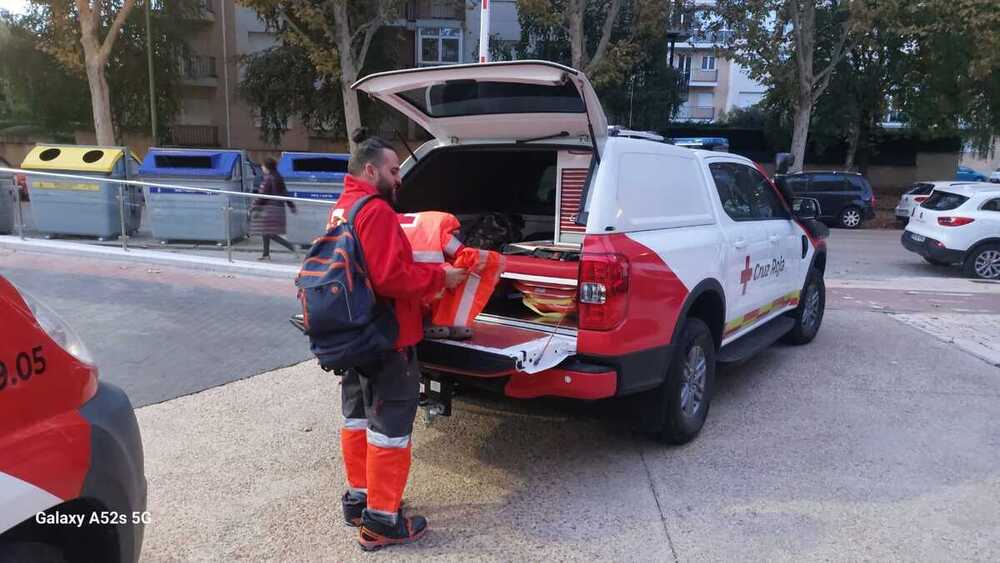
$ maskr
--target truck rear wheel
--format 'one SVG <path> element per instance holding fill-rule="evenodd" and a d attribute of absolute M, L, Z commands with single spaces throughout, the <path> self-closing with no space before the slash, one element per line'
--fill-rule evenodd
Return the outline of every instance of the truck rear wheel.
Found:
<path fill-rule="evenodd" d="M 698 435 L 706 420 L 714 388 L 716 351 L 713 337 L 707 325 L 699 318 L 689 318 L 685 322 L 663 386 L 658 390 L 660 407 L 664 415 L 662 427 L 656 433 L 658 440 L 665 443 L 679 445 L 689 442 Z"/>

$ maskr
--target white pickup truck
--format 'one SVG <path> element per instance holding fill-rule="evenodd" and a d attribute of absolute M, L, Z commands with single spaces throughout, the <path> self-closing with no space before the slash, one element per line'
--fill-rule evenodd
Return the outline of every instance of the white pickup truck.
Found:
<path fill-rule="evenodd" d="M 807 203 L 797 217 L 786 199 L 752 161 L 737 155 L 676 147 L 654 136 L 609 128 L 595 92 L 582 72 L 547 61 L 520 61 L 395 71 L 366 76 L 352 87 L 391 106 L 424 128 L 433 138 L 415 150 L 402 166 L 401 211 L 447 210 L 466 222 L 488 213 L 518 214 L 526 225 L 519 240 L 505 246 L 507 266 L 492 300 L 477 320 L 474 339 L 463 341 L 425 341 L 418 347 L 429 398 L 450 406 L 450 393 L 457 385 L 490 388 L 513 398 L 552 396 L 591 400 L 635 395 L 640 426 L 671 444 L 692 440 L 703 426 L 712 397 L 717 362 L 740 360 L 781 338 L 798 345 L 812 341 L 820 327 L 825 308 L 825 243 L 807 226 L 818 210 Z M 573 306 L 561 315 L 541 314 L 523 303 L 524 292 L 570 296 Z"/>

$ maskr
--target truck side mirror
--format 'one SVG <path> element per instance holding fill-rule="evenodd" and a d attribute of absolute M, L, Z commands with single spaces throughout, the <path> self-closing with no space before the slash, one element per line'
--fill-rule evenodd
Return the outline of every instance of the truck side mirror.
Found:
<path fill-rule="evenodd" d="M 816 220 L 820 214 L 820 205 L 818 200 L 814 198 L 793 198 L 793 211 L 796 217 L 797 218 L 804 221 Z"/>
<path fill-rule="evenodd" d="M 791 167 L 794 161 L 793 155 L 790 153 L 777 153 L 775 161 L 775 174 L 778 175 L 787 173 Z"/>

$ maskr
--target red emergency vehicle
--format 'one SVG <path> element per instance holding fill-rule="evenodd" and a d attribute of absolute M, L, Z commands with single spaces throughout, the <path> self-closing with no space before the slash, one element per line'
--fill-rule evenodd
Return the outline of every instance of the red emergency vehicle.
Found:
<path fill-rule="evenodd" d="M 92 561 L 125 562 L 138 560 L 145 525 L 150 520 L 146 508 L 147 489 L 143 466 L 143 450 L 137 421 L 130 400 L 120 388 L 98 380 L 98 372 L 80 338 L 49 308 L 17 290 L 9 281 L 0 275 L 0 561 Z"/>

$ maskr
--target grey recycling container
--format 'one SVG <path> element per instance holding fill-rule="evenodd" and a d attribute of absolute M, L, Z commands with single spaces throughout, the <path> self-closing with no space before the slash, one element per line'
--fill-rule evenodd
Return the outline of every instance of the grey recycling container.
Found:
<path fill-rule="evenodd" d="M 312 204 L 298 203 L 296 214 L 288 214 L 286 238 L 294 245 L 309 246 L 315 238 L 324 234 L 330 208 L 340 196 L 347 171 L 347 166 L 351 155 L 335 153 L 284 152 L 278 162 L 278 171 L 283 177 L 290 196 L 329 202 L 331 206 Z"/>
<path fill-rule="evenodd" d="M 0 234 L 10 234 L 14 232 L 15 222 L 15 206 L 19 205 L 19 194 L 15 186 L 13 174 L 6 172 L 0 172 Z M 8 167 L 4 161 L 0 160 L 0 166 Z"/>
<path fill-rule="evenodd" d="M 73 175 L 77 178 L 61 178 L 27 174 L 31 213 L 37 230 L 46 235 L 72 235 L 94 237 L 102 240 L 121 236 L 123 224 L 119 196 L 119 184 L 103 181 L 107 179 L 133 179 L 138 168 L 138 159 L 126 147 L 111 147 L 39 144 L 35 146 L 26 157 L 21 169 Z M 143 204 L 142 190 L 136 186 L 122 186 L 125 202 L 124 228 L 127 235 L 139 229 Z"/>
<path fill-rule="evenodd" d="M 208 241 L 221 243 L 227 241 L 225 209 L 229 208 L 229 241 L 244 238 L 247 233 L 247 217 L 250 198 L 236 195 L 182 190 L 180 186 L 249 193 L 260 183 L 259 168 L 253 164 L 244 150 L 179 149 L 151 148 L 139 169 L 139 177 L 142 181 L 160 185 L 145 186 L 149 226 L 153 237 L 162 241 Z"/>

